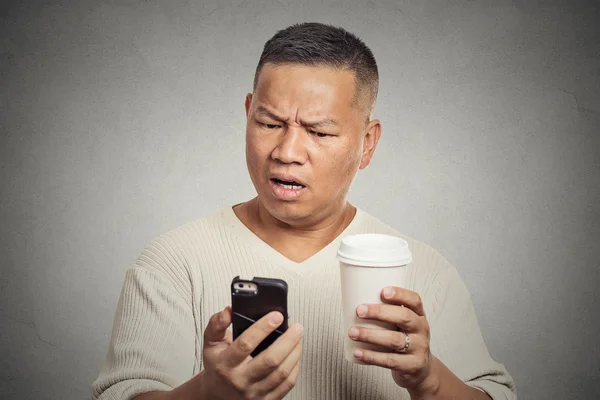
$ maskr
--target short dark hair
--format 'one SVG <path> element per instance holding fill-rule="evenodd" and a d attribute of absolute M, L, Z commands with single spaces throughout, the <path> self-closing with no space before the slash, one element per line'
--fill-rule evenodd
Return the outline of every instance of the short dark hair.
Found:
<path fill-rule="evenodd" d="M 369 101 L 368 112 L 370 113 L 377 97 L 379 78 L 377 65 L 372 52 L 360 38 L 342 28 L 320 23 L 304 23 L 293 25 L 277 32 L 274 36 L 265 43 L 254 77 L 254 90 L 257 85 L 260 71 L 265 64 L 299 64 L 309 66 L 327 66 L 335 69 L 346 70 L 354 73 L 356 85 L 356 97 L 358 98 L 360 91 L 366 89 Z"/>

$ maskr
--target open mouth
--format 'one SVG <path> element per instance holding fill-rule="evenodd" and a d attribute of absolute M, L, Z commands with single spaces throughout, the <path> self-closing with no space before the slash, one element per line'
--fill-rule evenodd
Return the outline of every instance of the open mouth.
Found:
<path fill-rule="evenodd" d="M 292 181 L 284 181 L 276 178 L 272 178 L 271 181 L 281 186 L 286 189 L 292 190 L 296 190 L 304 188 L 305 186 L 299 183 Z"/>

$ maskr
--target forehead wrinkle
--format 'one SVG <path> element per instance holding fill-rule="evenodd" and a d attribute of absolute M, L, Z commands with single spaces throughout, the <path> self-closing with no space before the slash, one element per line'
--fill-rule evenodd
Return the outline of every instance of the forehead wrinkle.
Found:
<path fill-rule="evenodd" d="M 310 121 L 300 120 L 300 123 L 305 126 L 316 127 L 335 126 L 339 125 L 335 119 L 331 118 L 325 118 L 323 119 L 312 122 Z"/>
<path fill-rule="evenodd" d="M 275 120 L 283 122 L 287 122 L 289 120 L 287 119 L 279 116 L 274 112 L 265 106 L 261 105 L 260 104 L 257 108 L 257 113 L 261 115 L 264 115 Z"/>
<path fill-rule="evenodd" d="M 302 121 L 299 118 L 299 108 L 296 108 L 296 116 L 295 114 L 294 120 L 297 124 L 302 125 Z"/>
<path fill-rule="evenodd" d="M 297 110 L 295 116 L 293 120 L 299 125 L 303 126 L 314 127 L 337 126 L 338 124 L 337 120 L 328 117 L 318 120 L 314 121 L 310 121 L 304 120 L 299 118 L 299 110 Z M 257 113 L 268 117 L 277 121 L 288 123 L 289 119 L 284 118 L 279 116 L 265 106 L 259 105 L 257 108 Z"/>
<path fill-rule="evenodd" d="M 339 127 L 340 121 L 324 113 L 320 106 L 323 100 L 320 95 L 320 87 L 316 87 L 312 84 L 308 87 L 293 87 L 289 88 L 288 96 L 298 100 L 302 99 L 301 105 L 294 101 L 290 104 L 287 98 L 280 99 L 282 93 L 265 88 L 266 91 L 258 96 L 267 98 L 259 99 L 258 113 L 273 118 L 278 121 L 299 126 L 318 127 Z M 362 99 L 364 92 L 358 85 L 356 75 L 349 71 L 341 69 L 335 72 L 351 73 L 349 77 L 351 82 L 350 91 L 343 94 L 339 93 L 332 99 L 324 99 L 327 100 L 332 100 L 335 104 L 330 105 L 335 108 L 344 107 L 350 107 L 362 113 Z M 268 87 L 277 86 L 276 82 L 269 82 Z M 280 100 L 283 100 L 283 105 Z M 297 92 L 302 89 L 300 93 Z"/>

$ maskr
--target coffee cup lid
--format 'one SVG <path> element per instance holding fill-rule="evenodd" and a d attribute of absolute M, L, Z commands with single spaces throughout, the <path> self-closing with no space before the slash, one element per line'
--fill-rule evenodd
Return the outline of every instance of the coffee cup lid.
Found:
<path fill-rule="evenodd" d="M 337 255 L 338 259 L 345 263 L 359 266 L 370 267 L 391 267 L 409 264 L 412 260 L 412 255 L 406 241 L 398 237 L 389 235 L 372 233 L 370 234 L 361 234 L 348 236 L 342 239 Z"/>

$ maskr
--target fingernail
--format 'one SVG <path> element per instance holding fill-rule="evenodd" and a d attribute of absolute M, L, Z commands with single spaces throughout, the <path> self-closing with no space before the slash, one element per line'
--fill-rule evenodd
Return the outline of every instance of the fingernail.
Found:
<path fill-rule="evenodd" d="M 227 310 L 227 306 L 225 309 L 220 312 L 219 319 L 221 322 L 225 320 L 225 315 Z"/>
<path fill-rule="evenodd" d="M 389 287 L 386 287 L 384 290 L 383 295 L 384 293 L 384 297 L 389 298 L 390 298 L 394 295 L 394 291 L 393 288 Z"/>
<path fill-rule="evenodd" d="M 304 330 L 303 326 L 300 324 L 296 324 L 296 328 L 295 328 L 297 333 L 300 334 L 302 334 Z"/>
<path fill-rule="evenodd" d="M 355 339 L 358 337 L 359 333 L 358 329 L 353 327 L 353 328 L 350 329 L 348 333 L 350 338 Z"/>
<path fill-rule="evenodd" d="M 357 307 L 357 315 L 360 317 L 362 317 L 366 315 L 368 310 L 368 308 L 366 305 L 362 304 Z"/>
<path fill-rule="evenodd" d="M 354 356 L 355 358 L 359 359 L 361 358 L 363 354 L 362 351 L 357 349 L 356 351 L 355 349 Z"/>
<path fill-rule="evenodd" d="M 283 321 L 283 316 L 281 313 L 277 312 L 272 314 L 271 314 L 269 318 L 269 323 L 274 326 L 280 326 Z"/>

